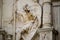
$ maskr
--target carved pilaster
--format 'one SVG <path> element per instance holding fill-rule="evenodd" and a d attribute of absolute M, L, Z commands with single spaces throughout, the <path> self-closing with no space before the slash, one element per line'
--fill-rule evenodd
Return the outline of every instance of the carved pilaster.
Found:
<path fill-rule="evenodd" d="M 43 3 L 43 28 L 46 28 L 51 27 L 51 0 L 45 0 Z"/>

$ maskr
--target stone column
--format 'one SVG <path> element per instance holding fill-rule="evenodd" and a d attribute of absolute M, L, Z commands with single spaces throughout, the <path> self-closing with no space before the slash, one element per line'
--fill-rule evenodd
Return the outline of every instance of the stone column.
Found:
<path fill-rule="evenodd" d="M 43 16 L 42 14 L 43 18 L 42 16 L 43 22 L 42 20 L 43 24 L 43 28 L 39 28 L 38 30 L 39 36 L 40 34 L 40 39 L 38 40 L 53 40 L 53 28 L 51 26 L 51 0 L 40 0 L 39 3 L 43 8 L 41 9 L 43 9 L 42 12 Z"/>
<path fill-rule="evenodd" d="M 51 26 L 51 0 L 44 0 L 42 6 L 43 4 L 43 28 L 50 28 Z"/>

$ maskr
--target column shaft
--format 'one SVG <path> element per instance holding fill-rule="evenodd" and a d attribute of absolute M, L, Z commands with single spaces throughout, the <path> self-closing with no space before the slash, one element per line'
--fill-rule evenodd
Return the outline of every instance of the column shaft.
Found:
<path fill-rule="evenodd" d="M 51 27 L 51 0 L 41 0 L 39 1 L 40 5 L 44 6 L 43 7 L 43 28 L 47 28 Z"/>

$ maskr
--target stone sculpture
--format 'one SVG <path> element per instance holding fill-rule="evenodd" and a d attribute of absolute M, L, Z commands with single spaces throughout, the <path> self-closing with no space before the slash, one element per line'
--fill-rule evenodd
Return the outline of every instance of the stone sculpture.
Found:
<path fill-rule="evenodd" d="M 41 39 L 41 40 L 47 40 L 47 38 L 45 38 L 45 35 L 48 35 L 43 33 L 43 34 L 41 34 L 41 36 L 37 33 L 38 28 L 40 27 L 41 24 L 41 15 L 42 13 L 41 13 L 42 10 L 41 10 L 41 7 L 39 3 L 41 2 L 37 3 L 37 0 L 34 0 L 34 1 L 33 0 L 18 0 L 16 3 L 17 5 L 16 5 L 16 13 L 15 13 L 16 16 L 15 16 L 15 21 L 17 22 L 15 24 L 16 24 L 16 40 L 40 40 Z M 50 0 L 49 1 L 47 0 L 46 1 L 43 0 L 43 2 L 40 4 L 43 5 L 43 28 L 50 28 L 51 25 L 50 25 L 51 24 L 51 20 L 50 20 L 51 19 L 50 11 L 51 12 L 50 9 L 52 8 L 50 7 L 51 5 L 48 5 L 50 1 Z M 42 37 L 39 39 L 39 36 Z M 46 10 L 46 8 L 48 9 Z M 36 36 L 36 34 L 38 35 Z M 44 4 L 44 3 L 46 3 Z M 43 3 L 43 4 L 42 4 Z M 48 11 L 47 10 L 48 10 Z M 12 22 L 12 21 L 11 21 Z M 35 37 L 35 38 L 34 38 Z M 45 38 L 45 39 L 44 38 Z"/>
<path fill-rule="evenodd" d="M 41 24 L 41 8 L 38 3 L 31 0 L 25 0 L 25 1 L 23 1 L 23 0 L 21 1 L 21 0 L 17 1 L 17 13 L 16 13 L 16 40 L 31 40 L 33 37 L 35 35 L 38 28 L 40 27 L 40 24 Z M 30 4 L 30 3 L 32 3 Z M 24 3 L 23 3 L 24 2 Z M 22 5 L 21 4 L 22 4 Z M 21 6 L 20 6 L 21 5 Z"/>

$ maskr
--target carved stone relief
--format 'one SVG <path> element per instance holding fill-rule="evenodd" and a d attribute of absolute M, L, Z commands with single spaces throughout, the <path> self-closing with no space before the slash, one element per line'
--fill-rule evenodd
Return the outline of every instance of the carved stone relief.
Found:
<path fill-rule="evenodd" d="M 40 27 L 41 23 L 41 8 L 38 3 L 31 0 L 19 0 L 16 2 L 17 6 L 16 4 L 17 8 L 16 6 L 17 10 L 16 8 L 16 14 L 15 12 L 16 16 L 15 18 L 16 24 L 16 40 L 31 40 L 34 36 L 35 35 L 38 28 Z M 11 19 L 11 24 L 14 20 L 15 19 Z M 31 3 L 31 4 L 30 5 L 30 3 Z"/>
<path fill-rule="evenodd" d="M 37 0 L 17 0 L 16 3 L 14 4 L 16 9 L 16 10 L 12 10 L 13 9 L 13 6 L 12 5 L 13 5 L 13 2 L 12 2 L 13 0 L 11 0 L 11 2 L 10 1 L 6 3 L 7 0 L 4 1 L 5 3 L 4 4 L 6 3 L 6 5 L 3 5 L 4 8 L 3 8 L 3 13 L 4 15 L 3 15 L 3 26 L 6 27 L 6 31 L 8 31 L 8 33 L 13 34 L 13 35 L 16 35 L 16 40 L 48 40 L 53 38 L 50 38 L 51 36 L 50 35 L 52 35 L 52 33 L 49 32 L 43 32 L 39 34 L 39 33 L 37 33 L 37 31 L 41 24 L 41 15 L 42 13 L 41 12 L 42 11 L 41 9 L 41 6 L 39 4 Z M 50 15 L 50 9 L 52 8 L 50 7 L 51 5 L 48 4 L 48 3 L 45 3 L 43 7 L 43 13 L 44 15 L 43 15 L 43 23 L 45 24 L 43 25 L 44 27 L 43 28 L 51 27 L 49 26 L 50 24 L 49 23 L 52 23 L 50 21 L 51 18 L 50 17 L 52 16 Z M 50 0 L 47 0 L 47 1 L 46 0 L 44 0 L 44 3 L 45 1 L 47 2 L 47 1 L 50 1 Z M 12 13 L 12 11 L 15 11 L 15 14 L 14 13 Z M 8 6 L 9 5 L 9 3 L 12 4 L 12 5 Z M 43 3 L 42 0 L 40 2 L 42 2 L 41 5 L 42 5 L 42 3 Z M 13 15 L 15 15 L 14 17 Z M 14 30 L 16 28 L 16 30 Z M 16 34 L 14 34 L 15 32 Z M 49 35 L 50 37 L 48 37 Z M 15 38 L 14 36 L 13 38 Z M 15 27 L 14 24 L 15 24 Z M 7 15 L 9 15 L 7 16 Z M 16 21 L 14 22 L 14 21 Z M 47 25 L 47 24 L 49 24 Z M 12 2 L 12 3 L 11 2 Z M 8 4 L 8 5 L 7 5 Z M 13 14 L 13 15 L 12 15 Z M 10 31 L 9 31 L 10 30 Z M 12 31 L 11 31 L 12 30 Z M 14 33 L 13 33 L 14 32 Z"/>

